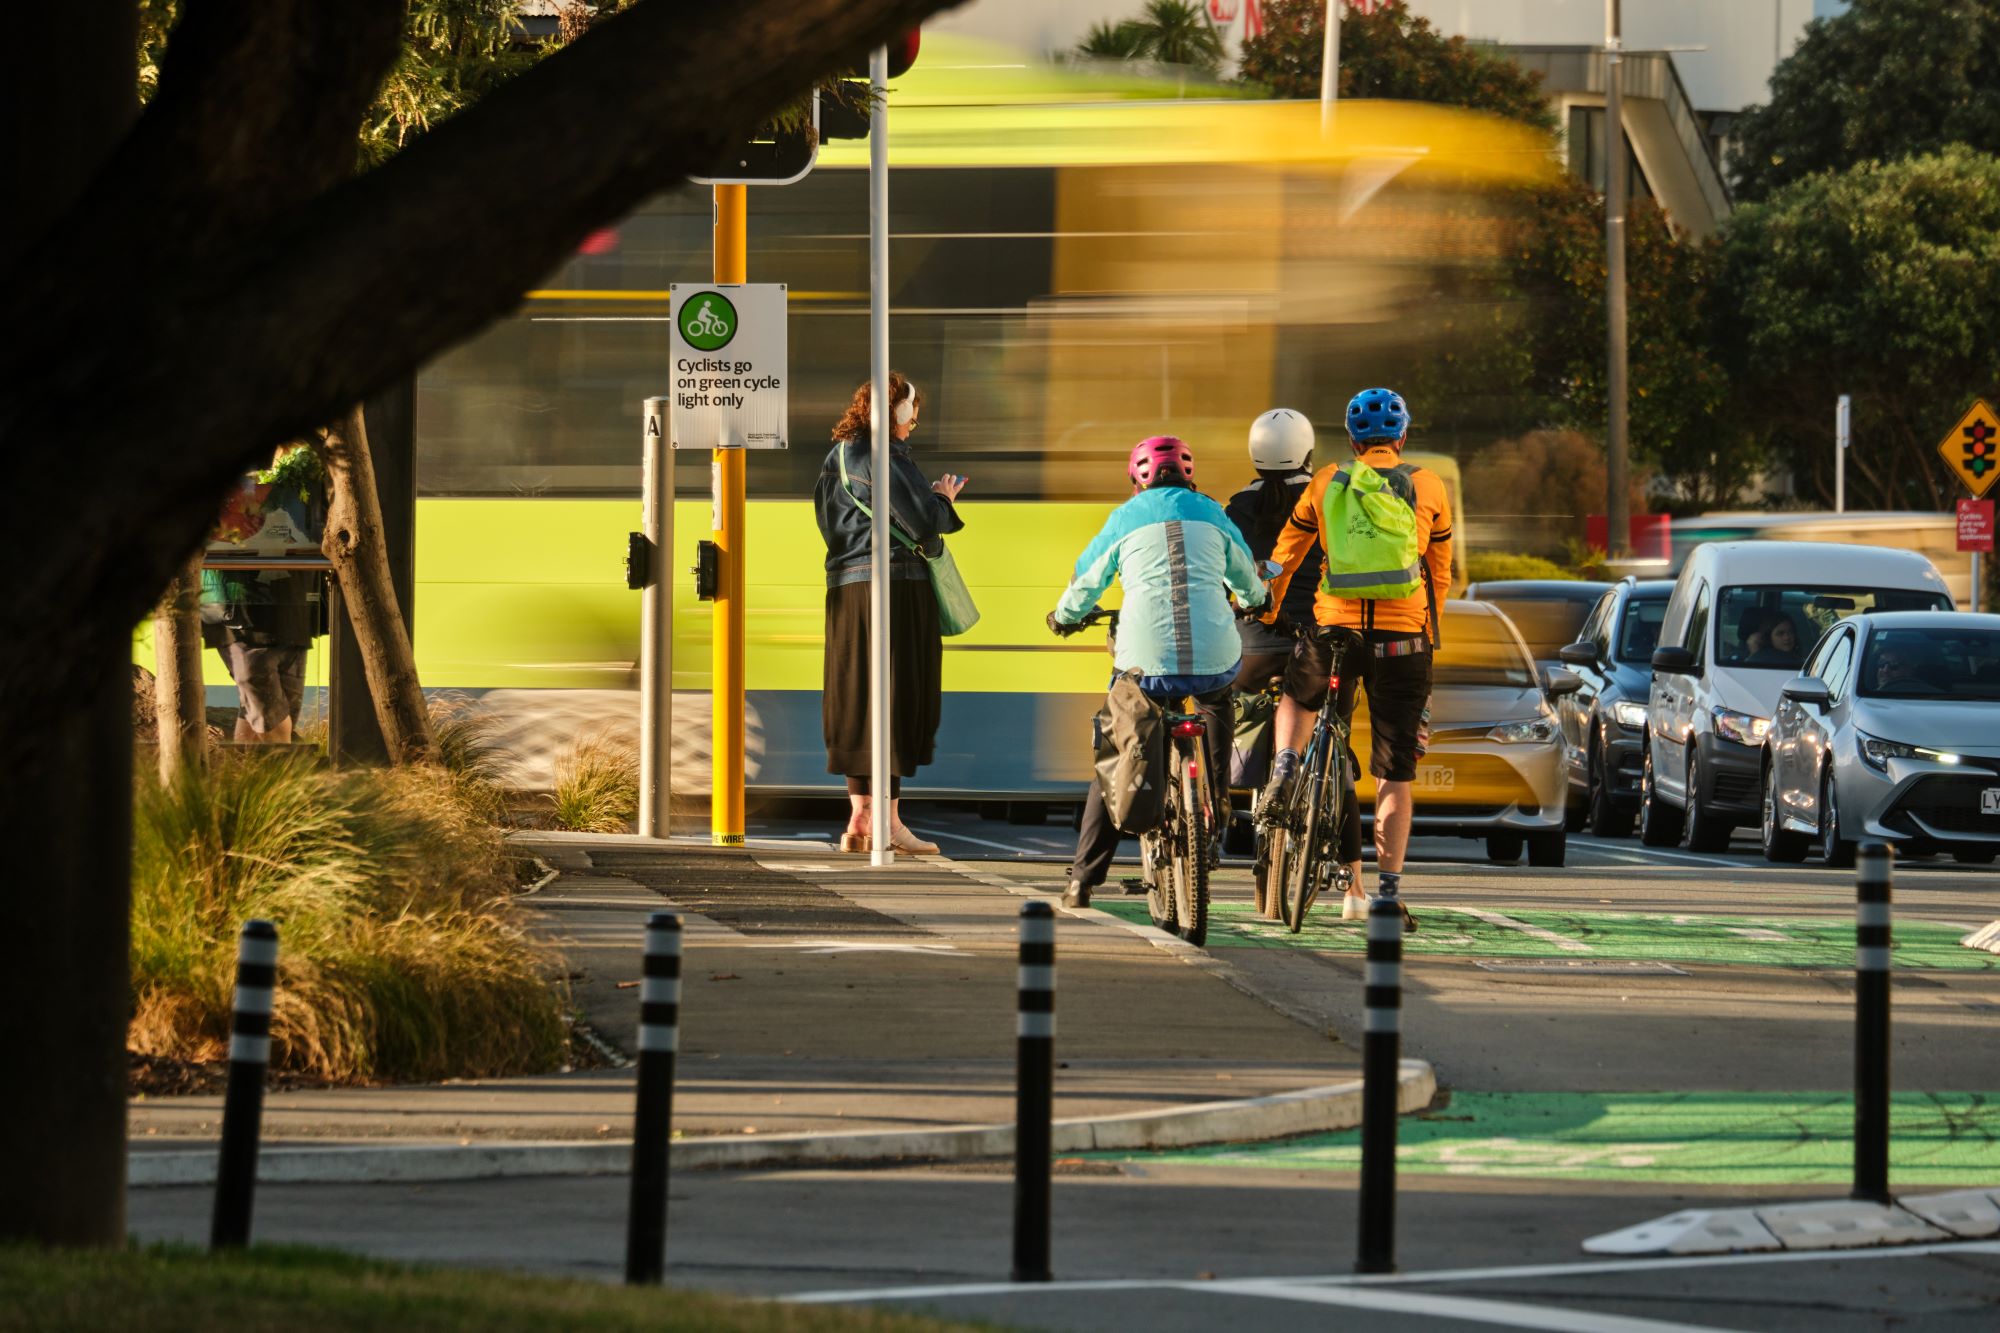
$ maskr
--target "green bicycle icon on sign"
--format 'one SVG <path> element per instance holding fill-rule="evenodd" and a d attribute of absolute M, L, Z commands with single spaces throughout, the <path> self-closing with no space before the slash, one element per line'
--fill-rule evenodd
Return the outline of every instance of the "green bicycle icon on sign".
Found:
<path fill-rule="evenodd" d="M 705 291 L 690 297 L 684 302 L 678 321 L 683 338 L 691 346 L 702 351 L 716 351 L 727 345 L 737 328 L 737 314 L 731 302 L 718 292 Z"/>

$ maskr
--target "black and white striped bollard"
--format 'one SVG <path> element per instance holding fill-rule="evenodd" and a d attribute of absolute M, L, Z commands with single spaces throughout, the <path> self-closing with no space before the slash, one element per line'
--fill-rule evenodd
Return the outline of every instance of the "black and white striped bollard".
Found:
<path fill-rule="evenodd" d="M 259 919 L 247 922 L 240 933 L 221 1144 L 211 1230 L 211 1248 L 240 1247 L 249 1243 L 260 1136 L 278 952 L 278 931 L 272 922 Z"/>
<path fill-rule="evenodd" d="M 1891 908 L 1892 850 L 1880 842 L 1869 842 L 1858 849 L 1857 895 L 1855 1138 L 1852 1198 L 1883 1204 L 1890 1203 L 1888 1157 L 1890 1133 Z"/>
<path fill-rule="evenodd" d="M 1395 897 L 1377 896 L 1370 901 L 1367 922 L 1363 1072 L 1364 1083 L 1359 1194 L 1360 1219 L 1357 1273 L 1390 1273 L 1395 1271 L 1395 1205 L 1398 1096 L 1399 1086 L 1402 925 L 1400 903 Z"/>
<path fill-rule="evenodd" d="M 1055 1023 L 1055 917 L 1049 903 L 1037 901 L 1024 904 L 1020 914 L 1015 1199 L 1012 1281 L 1043 1282 L 1051 1280 L 1051 1241 L 1053 1050 Z"/>
<path fill-rule="evenodd" d="M 678 1012 L 681 992 L 682 922 L 675 912 L 651 913 L 646 930 L 636 1073 L 637 1099 L 632 1159 L 626 1271 L 627 1284 L 657 1285 L 662 1279 L 665 1259 L 673 1088 L 678 1040 Z"/>

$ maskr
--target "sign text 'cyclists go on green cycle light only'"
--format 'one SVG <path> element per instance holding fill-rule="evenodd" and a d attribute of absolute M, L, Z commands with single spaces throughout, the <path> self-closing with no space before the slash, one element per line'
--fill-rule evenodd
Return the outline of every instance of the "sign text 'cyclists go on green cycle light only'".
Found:
<path fill-rule="evenodd" d="M 671 285 L 671 384 L 670 441 L 673 448 L 785 448 L 788 399 L 786 284 Z"/>

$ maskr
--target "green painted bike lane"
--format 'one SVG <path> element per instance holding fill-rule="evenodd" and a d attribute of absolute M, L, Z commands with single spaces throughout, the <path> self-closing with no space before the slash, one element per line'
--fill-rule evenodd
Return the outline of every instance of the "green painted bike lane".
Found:
<path fill-rule="evenodd" d="M 1428 1174 L 1699 1185 L 1833 1185 L 1850 1181 L 1853 1163 L 1853 1099 L 1842 1094 L 1697 1092 L 1674 1094 L 1501 1093 L 1456 1092 L 1443 1108 L 1399 1120 L 1398 1169 Z M 2000 1186 L 2000 1093 L 1898 1094 L 1892 1104 L 1891 1181 L 1898 1191 L 1938 1186 Z M 1358 1170 L 1359 1130 L 1261 1144 L 1229 1145 L 1155 1153 L 1095 1153 L 1099 1160 L 1287 1169 Z"/>
<path fill-rule="evenodd" d="M 1853 968 L 1856 932 L 1852 919 L 1528 910 L 1501 911 L 1434 904 L 1417 908 L 1421 929 L 1404 937 L 1405 957 L 1457 957 L 1479 959 L 1556 959 L 1711 964 L 1821 970 Z M 1211 948 L 1291 948 L 1357 955 L 1365 951 L 1363 921 L 1341 922 L 1335 912 L 1319 904 L 1299 934 L 1259 917 L 1247 903 L 1213 903 L 1207 945 Z M 2000 970 L 2000 956 L 1960 946 L 1964 928 L 1911 919 L 1896 922 L 1894 956 L 1898 968 L 1974 971 Z M 1099 899 L 1099 907 L 1129 922 L 1148 922 L 1143 899 Z"/>

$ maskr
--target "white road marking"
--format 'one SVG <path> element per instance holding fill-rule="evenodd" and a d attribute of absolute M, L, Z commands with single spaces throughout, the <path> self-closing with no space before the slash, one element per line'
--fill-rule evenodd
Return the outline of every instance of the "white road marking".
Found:
<path fill-rule="evenodd" d="M 1673 1257 L 1437 1270 L 1381 1275 L 1327 1275 L 1206 1282 L 1136 1279 L 1110 1279 L 1024 1284 L 997 1282 L 832 1290 L 796 1293 L 776 1298 L 783 1304 L 852 1304 L 894 1300 L 933 1299 L 986 1295 L 1145 1290 L 1214 1290 L 1221 1287 L 1244 1290 L 1260 1286 L 1371 1287 L 1502 1281 L 1786 1263 L 1888 1261 L 1943 1255 L 2000 1254 L 2000 1241 L 1949 1242 L 1842 1251 L 1788 1251 L 1733 1255 Z"/>
<path fill-rule="evenodd" d="M 949 830 L 933 829 L 921 829 L 913 827 L 913 831 L 933 841 L 943 839 L 961 841 L 1010 853 L 1018 856 L 1032 850 L 1016 844 L 1007 844 Z"/>
<path fill-rule="evenodd" d="M 1485 1299 L 1331 1286 L 1246 1282 L 1242 1283 L 1212 1283 L 1188 1289 L 1220 1295 L 1242 1295 L 1374 1310 L 1433 1319 L 1451 1319 L 1510 1327 L 1549 1330 L 1553 1333 L 1716 1333 L 1716 1327 L 1614 1315 L 1598 1311 Z"/>
<path fill-rule="evenodd" d="M 749 944 L 741 947 L 765 949 L 793 949 L 813 954 L 884 953 L 963 956 L 965 952 L 953 945 L 830 940 L 819 939 L 781 942 L 763 942 Z"/>
<path fill-rule="evenodd" d="M 1591 946 L 1542 927 L 1524 923 L 1499 913 L 1468 907 L 1440 905 L 1443 909 L 1474 917 L 1490 924 L 1519 931 L 1567 952 L 1594 952 Z"/>

